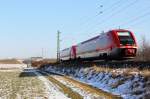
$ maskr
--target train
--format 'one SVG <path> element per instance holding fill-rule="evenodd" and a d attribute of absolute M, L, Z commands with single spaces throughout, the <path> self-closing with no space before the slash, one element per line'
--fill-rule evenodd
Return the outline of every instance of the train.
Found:
<path fill-rule="evenodd" d="M 60 59 L 61 61 L 78 60 L 121 60 L 132 59 L 136 57 L 137 49 L 137 43 L 135 38 L 134 33 L 129 30 L 123 29 L 112 29 L 114 30 L 110 30 L 107 32 L 102 33 L 99 35 L 94 37 L 80 43 L 76 45 L 74 45 L 68 48 L 64 49 L 60 51 Z"/>

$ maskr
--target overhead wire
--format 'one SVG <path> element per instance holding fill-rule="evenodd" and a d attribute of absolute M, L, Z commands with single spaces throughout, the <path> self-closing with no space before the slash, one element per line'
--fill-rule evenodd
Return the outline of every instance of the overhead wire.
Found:
<path fill-rule="evenodd" d="M 102 25 L 102 22 L 108 20 L 109 17 L 110 17 L 115 13 L 116 9 L 118 9 L 118 6 L 115 6 L 117 7 L 113 7 L 115 8 L 110 10 L 111 12 L 108 13 L 109 16 L 108 15 L 107 19 L 106 17 L 104 18 L 96 24 L 92 24 L 92 26 L 90 27 L 86 27 L 86 32 L 87 32 L 92 29 L 96 26 L 98 25 L 98 27 L 101 23 Z M 122 2 L 122 4 L 123 4 L 123 3 Z M 113 11 L 111 11 L 111 10 L 112 10 Z M 90 25 L 89 24 L 89 26 L 90 26 Z"/>
<path fill-rule="evenodd" d="M 114 7 L 112 6 L 114 6 L 121 2 L 123 0 L 118 0 L 118 1 L 112 4 L 109 8 L 105 8 L 104 10 L 101 10 L 102 9 L 104 5 L 102 4 L 96 9 L 100 9 L 100 10 L 97 14 L 96 12 L 96 15 L 93 16 L 86 19 L 85 23 L 87 23 L 87 22 L 92 20 L 90 19 L 93 19 L 103 13 L 103 11 L 109 10 L 110 9 Z M 84 16 L 84 18 L 85 18 L 85 17 Z"/>
<path fill-rule="evenodd" d="M 142 14 L 131 19 L 127 21 L 120 23 L 122 24 L 117 25 L 117 26 L 122 28 L 123 27 L 128 25 L 129 27 L 129 24 L 130 26 L 134 25 L 133 23 L 137 23 L 139 20 L 144 18 L 145 17 L 149 16 L 150 15 L 150 11 L 146 12 L 148 11 L 145 10 L 150 9 L 150 6 L 149 6 L 145 8 L 144 7 L 143 11 L 140 12 L 147 11 L 143 13 Z M 117 24 L 113 24 L 110 26 L 115 26 Z M 131 24 L 133 24 L 131 25 L 130 24 Z"/>
<path fill-rule="evenodd" d="M 139 16 L 137 16 L 134 18 L 128 21 L 121 24 L 120 26 L 128 25 L 133 23 L 137 21 L 142 18 L 146 17 L 150 15 L 150 11 L 149 11 L 147 12 L 146 12 Z M 150 7 L 148 8 L 145 9 L 150 9 Z"/>
<path fill-rule="evenodd" d="M 140 1 L 138 0 L 134 0 L 134 1 L 129 3 L 129 4 L 124 6 L 124 7 L 119 10 L 118 10 L 114 13 L 113 13 L 109 16 L 103 20 L 101 21 L 102 22 L 96 25 L 101 25 L 102 27 L 102 24 L 105 24 L 109 21 L 107 20 L 113 19 L 111 18 L 119 14 L 128 9 L 130 8 L 128 7 L 130 7 L 137 3 L 137 1 Z"/>
<path fill-rule="evenodd" d="M 92 20 L 96 19 L 96 21 L 99 20 L 95 18 L 101 15 L 105 12 L 108 11 L 113 12 L 116 7 L 118 7 L 118 6 L 121 2 L 123 0 L 119 0 L 117 1 L 116 2 L 112 4 L 108 7 L 103 10 L 102 9 L 104 6 L 103 4 L 99 5 L 102 6 L 98 8 L 101 8 L 101 12 L 100 10 L 96 15 L 95 15 L 89 18 L 87 18 L 85 22 L 81 24 L 80 23 L 80 27 L 83 27 L 85 30 L 85 26 L 86 28 L 88 24 L 88 27 Z M 80 31 L 82 30 L 80 29 L 79 29 Z M 90 23 L 89 23 L 89 22 L 90 22 Z"/>
<path fill-rule="evenodd" d="M 139 0 L 134 0 L 134 1 L 129 3 L 120 9 L 116 11 L 111 13 L 112 14 L 102 20 L 98 23 L 94 25 L 94 26 L 90 28 L 86 30 L 86 34 L 88 30 L 89 31 L 89 29 L 91 30 L 92 29 L 97 25 L 98 26 L 102 25 L 103 24 L 107 24 L 105 23 L 109 21 L 107 20 L 109 20 L 116 15 L 123 12 L 123 10 L 125 10 L 137 3 Z M 99 28 L 95 30 L 96 32 Z"/>

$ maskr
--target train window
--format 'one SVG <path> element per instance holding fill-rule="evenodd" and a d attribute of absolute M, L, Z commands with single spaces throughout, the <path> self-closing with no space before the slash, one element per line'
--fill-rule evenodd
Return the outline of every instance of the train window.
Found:
<path fill-rule="evenodd" d="M 135 43 L 130 33 L 131 32 L 118 32 L 118 35 L 120 42 L 121 45 L 134 45 Z"/>
<path fill-rule="evenodd" d="M 130 33 L 128 32 L 118 32 L 118 36 L 130 36 Z"/>

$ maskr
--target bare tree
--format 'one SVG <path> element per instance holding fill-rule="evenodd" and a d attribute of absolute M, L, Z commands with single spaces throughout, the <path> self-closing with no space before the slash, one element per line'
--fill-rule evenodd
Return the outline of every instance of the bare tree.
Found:
<path fill-rule="evenodd" d="M 137 54 L 137 58 L 135 59 L 145 61 L 150 61 L 150 46 L 145 37 L 146 36 L 142 36 L 142 40 L 141 45 L 139 49 Z"/>

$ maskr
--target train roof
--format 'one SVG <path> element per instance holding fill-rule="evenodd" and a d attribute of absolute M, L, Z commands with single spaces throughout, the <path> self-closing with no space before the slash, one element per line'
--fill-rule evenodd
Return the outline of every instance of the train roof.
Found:
<path fill-rule="evenodd" d="M 129 30 L 125 29 L 113 29 L 109 31 L 126 31 L 124 32 L 128 31 L 129 33 Z"/>
<path fill-rule="evenodd" d="M 83 44 L 96 39 L 99 38 L 100 35 L 99 35 L 97 36 L 96 36 L 92 38 L 82 42 L 79 44 Z"/>
<path fill-rule="evenodd" d="M 69 50 L 71 48 L 66 48 L 62 50 L 61 51 Z"/>
<path fill-rule="evenodd" d="M 80 43 L 79 44 L 84 44 L 88 42 L 96 39 L 105 34 L 106 34 L 111 31 L 123 31 L 127 32 L 128 31 L 129 33 L 129 30 L 123 29 L 113 29 L 107 32 L 103 32 L 99 35 L 89 39 Z M 77 45 L 78 45 L 78 44 L 77 44 Z"/>
<path fill-rule="evenodd" d="M 84 44 L 88 42 L 96 39 L 108 33 L 109 32 L 102 32 L 102 33 L 98 35 L 87 40 L 80 43 L 78 44 Z"/>

